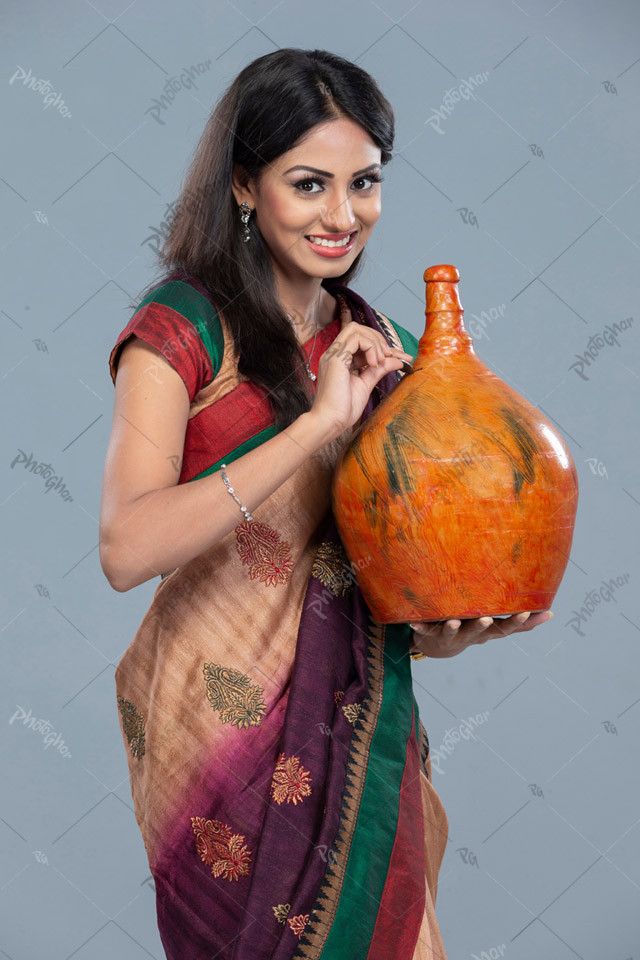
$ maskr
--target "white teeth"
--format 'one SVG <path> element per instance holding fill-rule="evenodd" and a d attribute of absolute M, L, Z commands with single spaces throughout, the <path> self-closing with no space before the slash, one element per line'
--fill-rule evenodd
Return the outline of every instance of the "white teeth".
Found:
<path fill-rule="evenodd" d="M 345 246 L 349 243 L 351 239 L 351 234 L 342 240 L 338 241 L 332 241 L 313 236 L 312 235 L 308 238 L 315 244 L 329 247 L 334 247 Z"/>

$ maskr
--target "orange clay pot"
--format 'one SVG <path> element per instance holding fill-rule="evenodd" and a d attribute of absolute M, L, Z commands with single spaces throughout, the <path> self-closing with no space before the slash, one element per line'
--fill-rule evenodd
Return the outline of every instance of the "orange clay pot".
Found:
<path fill-rule="evenodd" d="M 471 337 L 466 333 L 458 291 L 459 272 L 453 265 L 443 264 L 426 268 L 426 324 L 413 369 L 373 411 L 337 463 L 332 479 L 331 498 L 336 524 L 362 593 L 376 622 L 384 623 L 492 616 L 549 609 L 560 584 L 570 553 L 578 499 L 578 481 L 572 457 L 556 428 L 538 410 L 492 372 L 475 354 Z"/>

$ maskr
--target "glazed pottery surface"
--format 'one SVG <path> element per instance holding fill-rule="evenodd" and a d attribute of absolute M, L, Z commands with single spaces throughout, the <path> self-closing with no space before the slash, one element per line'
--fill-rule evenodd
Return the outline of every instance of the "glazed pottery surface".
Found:
<path fill-rule="evenodd" d="M 441 264 L 426 269 L 426 326 L 413 367 L 369 417 L 339 459 L 332 477 L 332 506 L 343 545 L 373 617 L 380 623 L 503 615 L 550 608 L 568 563 L 578 502 L 578 483 L 574 462 L 558 430 L 540 411 L 494 374 L 477 356 L 465 327 L 458 292 L 459 271 L 451 264 Z"/>

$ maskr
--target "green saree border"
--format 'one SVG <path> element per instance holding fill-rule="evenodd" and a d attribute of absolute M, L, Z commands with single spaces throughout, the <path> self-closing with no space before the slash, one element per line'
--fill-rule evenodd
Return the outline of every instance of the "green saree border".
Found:
<path fill-rule="evenodd" d="M 405 744 L 414 730 L 412 681 L 408 651 L 407 627 L 403 624 L 378 624 L 370 619 L 368 649 L 369 693 L 362 706 L 351 740 L 339 825 L 326 872 L 304 932 L 294 955 L 295 960 L 350 960 L 355 955 L 366 955 L 373 933 L 397 830 L 400 788 L 405 765 L 406 747 L 401 755 L 397 744 Z M 378 851 L 380 866 L 369 878 L 362 874 L 373 850 Z M 389 770 L 389 758 L 395 753 L 400 758 Z M 380 820 L 380 809 L 384 810 L 384 822 Z M 355 914 L 358 918 L 357 926 L 352 922 Z M 389 798 L 380 799 L 386 791 Z"/>
<path fill-rule="evenodd" d="M 230 463 L 252 450 L 282 431 L 272 424 L 244 442 L 232 451 L 186 482 L 191 482 L 211 474 L 218 471 L 223 463 Z"/>

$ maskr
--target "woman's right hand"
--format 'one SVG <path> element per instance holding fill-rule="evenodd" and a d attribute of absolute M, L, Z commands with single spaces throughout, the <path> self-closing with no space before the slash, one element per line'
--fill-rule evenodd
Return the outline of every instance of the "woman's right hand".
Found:
<path fill-rule="evenodd" d="M 312 411 L 334 435 L 338 436 L 360 419 L 373 388 L 385 375 L 402 367 L 404 359 L 413 362 L 411 355 L 402 350 L 390 346 L 383 334 L 363 324 L 352 321 L 347 324 L 319 359 L 316 389 Z"/>

